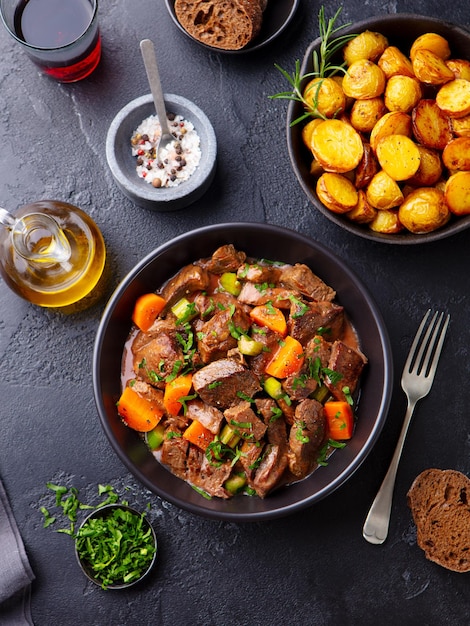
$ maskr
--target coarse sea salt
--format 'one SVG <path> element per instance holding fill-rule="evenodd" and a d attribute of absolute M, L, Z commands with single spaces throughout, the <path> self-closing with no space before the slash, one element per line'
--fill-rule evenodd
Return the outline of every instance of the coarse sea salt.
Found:
<path fill-rule="evenodd" d="M 160 151 L 158 162 L 155 157 L 157 144 L 161 135 L 161 126 L 157 116 L 152 115 L 142 121 L 131 137 L 131 143 L 132 155 L 137 157 L 136 171 L 138 176 L 155 187 L 174 187 L 189 179 L 199 165 L 201 157 L 200 139 L 192 123 L 180 116 L 169 113 L 167 117 L 170 132 L 175 136 L 174 140 Z"/>

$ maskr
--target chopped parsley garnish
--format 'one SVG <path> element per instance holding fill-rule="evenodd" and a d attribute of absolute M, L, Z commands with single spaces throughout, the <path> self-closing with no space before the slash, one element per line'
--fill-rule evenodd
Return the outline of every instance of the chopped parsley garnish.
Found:
<path fill-rule="evenodd" d="M 139 579 L 147 570 L 151 563 L 156 550 L 154 539 L 150 525 L 145 519 L 144 513 L 138 514 L 126 508 L 117 507 L 101 516 L 94 516 L 88 519 L 78 531 L 76 541 L 77 553 L 83 565 L 88 571 L 101 585 L 104 590 L 111 585 L 132 583 Z"/>
<path fill-rule="evenodd" d="M 75 540 L 78 556 L 90 575 L 105 589 L 110 585 L 130 583 L 140 578 L 148 568 L 153 558 L 156 549 L 150 524 L 144 519 L 144 513 L 136 514 L 127 509 L 128 504 L 125 500 L 118 504 L 119 496 L 111 485 L 98 485 L 98 496 L 105 496 L 97 505 L 84 504 L 78 497 L 78 490 L 74 487 L 66 487 L 49 482 L 45 485 L 55 494 L 55 507 L 61 510 L 62 517 L 68 520 L 69 525 L 55 531 L 69 535 Z M 75 533 L 77 514 L 80 510 L 91 510 L 96 512 Z M 44 529 L 57 523 L 57 516 L 52 514 L 45 506 L 41 506 L 40 511 L 44 518 Z M 117 506 L 109 512 L 106 510 L 99 516 L 98 511 L 110 503 Z"/>

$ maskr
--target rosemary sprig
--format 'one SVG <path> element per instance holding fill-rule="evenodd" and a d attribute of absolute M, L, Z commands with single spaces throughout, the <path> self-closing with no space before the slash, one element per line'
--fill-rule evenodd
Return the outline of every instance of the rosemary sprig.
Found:
<path fill-rule="evenodd" d="M 319 9 L 318 21 L 321 42 L 319 51 L 314 50 L 312 56 L 313 71 L 301 76 L 301 66 L 300 61 L 296 60 L 294 70 L 292 74 L 282 68 L 277 63 L 275 66 L 291 85 L 291 89 L 271 96 L 270 99 L 286 99 L 303 103 L 305 111 L 301 116 L 291 122 L 292 126 L 310 117 L 325 118 L 318 110 L 318 95 L 321 85 L 321 81 L 318 82 L 313 102 L 309 102 L 304 98 L 301 86 L 306 78 L 324 78 L 333 76 L 339 72 L 345 72 L 345 64 L 337 65 L 331 62 L 332 57 L 350 40 L 354 38 L 355 34 L 340 36 L 332 40 L 334 35 L 352 23 L 348 23 L 340 26 L 335 25 L 342 10 L 341 6 L 331 19 L 326 20 L 324 6 Z"/>

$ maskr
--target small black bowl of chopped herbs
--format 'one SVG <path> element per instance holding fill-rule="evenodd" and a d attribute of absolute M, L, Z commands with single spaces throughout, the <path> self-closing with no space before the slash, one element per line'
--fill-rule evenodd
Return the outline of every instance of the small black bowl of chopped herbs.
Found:
<path fill-rule="evenodd" d="M 155 562 L 157 554 L 157 539 L 153 528 L 145 515 L 125 504 L 110 504 L 94 510 L 82 523 L 75 537 L 75 549 L 77 560 L 82 570 L 89 580 L 105 589 L 121 589 L 130 587 L 147 576 Z"/>

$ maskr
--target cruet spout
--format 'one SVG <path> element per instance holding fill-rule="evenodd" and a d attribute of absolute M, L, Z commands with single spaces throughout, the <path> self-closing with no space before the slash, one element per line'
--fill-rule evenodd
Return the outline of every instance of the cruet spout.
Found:
<path fill-rule="evenodd" d="M 14 223 L 7 225 L 11 231 L 13 245 L 18 254 L 26 260 L 43 264 L 63 263 L 69 260 L 71 253 L 71 246 L 64 232 L 57 221 L 52 217 L 44 213 L 29 213 L 18 219 L 14 218 Z M 9 219 L 0 214 L 0 219 Z"/>
<path fill-rule="evenodd" d="M 0 207 L 0 224 L 8 228 L 9 228 L 13 227 L 17 220 L 13 215 L 6 210 Z"/>

